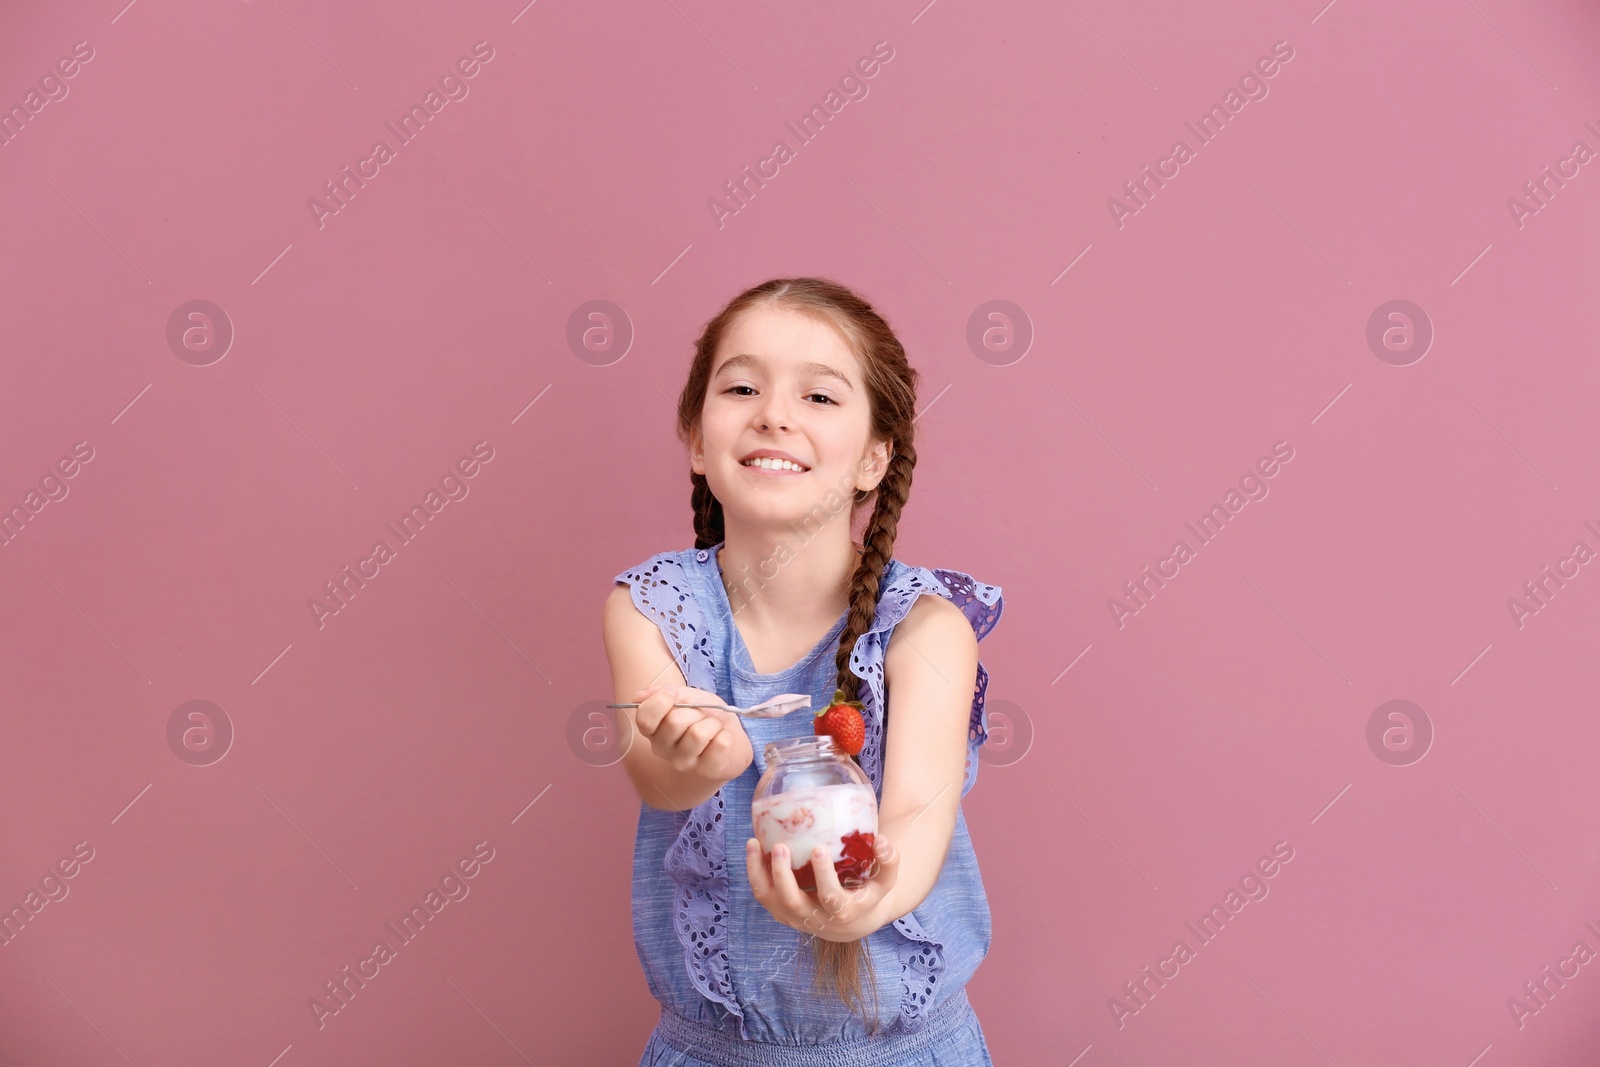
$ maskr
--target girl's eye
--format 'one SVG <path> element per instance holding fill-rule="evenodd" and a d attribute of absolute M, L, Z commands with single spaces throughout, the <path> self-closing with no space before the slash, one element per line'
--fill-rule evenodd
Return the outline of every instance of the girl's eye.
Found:
<path fill-rule="evenodd" d="M 727 393 L 735 393 L 739 390 L 750 390 L 753 394 L 754 388 L 747 385 L 735 385 L 724 391 Z M 811 393 L 807 397 L 821 397 L 830 405 L 835 405 L 838 403 L 826 394 L 818 393 Z M 741 393 L 737 395 L 749 395 Z"/>

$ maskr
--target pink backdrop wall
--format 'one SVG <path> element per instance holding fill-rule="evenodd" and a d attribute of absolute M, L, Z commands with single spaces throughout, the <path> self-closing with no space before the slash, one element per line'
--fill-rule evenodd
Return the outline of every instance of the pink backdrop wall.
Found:
<path fill-rule="evenodd" d="M 621 768 L 568 736 L 610 691 L 598 620 L 611 575 L 655 552 L 692 545 L 687 465 L 670 423 L 695 333 L 728 296 L 771 275 L 822 273 L 857 287 L 884 310 L 924 375 L 916 481 L 896 555 L 1003 586 L 1008 610 L 984 649 L 997 737 L 966 806 L 994 914 L 994 946 L 969 988 L 999 1064 L 1579 1064 L 1600 1058 L 1600 874 L 1596 639 L 1600 632 L 1596 222 L 1600 219 L 1600 15 L 1582 2 L 1113 4 L 466 3 L 450 5 L 109 1 L 0 11 L 0 105 L 14 111 L 1 152 L 0 503 L 13 515 L 0 556 L 4 744 L 0 905 L 31 915 L 0 949 L 0 1061 L 33 1064 L 633 1064 L 656 1015 L 631 944 L 628 880 L 637 801 Z M 450 904 L 345 1004 L 324 992 L 460 862 Z M 723 189 L 783 140 L 792 156 L 740 205 Z M 1242 881 L 1255 893 L 1208 944 L 1187 929 Z M 1142 1003 L 1126 990 L 1182 939 L 1194 956 Z M 309 607 L 348 565 L 371 576 L 334 614 Z M 409 544 L 388 529 L 433 489 L 437 514 Z M 786 127 L 842 86 L 829 123 L 807 143 Z M 409 142 L 388 129 L 433 89 L 436 111 Z M 1209 542 L 1190 530 L 1216 504 L 1229 520 Z M 1191 129 L 1215 104 L 1228 121 L 1205 142 Z M 878 47 L 874 76 L 840 82 Z M 580 335 L 601 300 L 603 334 Z"/>

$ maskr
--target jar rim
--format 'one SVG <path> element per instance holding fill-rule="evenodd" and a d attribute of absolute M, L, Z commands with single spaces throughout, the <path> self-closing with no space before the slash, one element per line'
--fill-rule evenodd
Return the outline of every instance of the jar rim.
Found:
<path fill-rule="evenodd" d="M 843 752 L 835 745 L 835 739 L 830 735 L 823 734 L 784 739 L 767 743 L 764 750 L 767 762 L 772 763 L 775 758 L 793 761 L 828 759 Z"/>

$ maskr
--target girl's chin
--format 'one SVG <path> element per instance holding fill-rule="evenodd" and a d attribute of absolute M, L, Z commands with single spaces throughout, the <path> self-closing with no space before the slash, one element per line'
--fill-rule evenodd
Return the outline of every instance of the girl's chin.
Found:
<path fill-rule="evenodd" d="M 774 501 L 785 501 L 784 507 L 793 507 L 797 502 L 820 503 L 825 493 L 820 483 L 809 472 L 784 476 L 761 475 L 724 486 L 727 492 L 720 492 L 712 485 L 713 494 L 725 505 L 729 502 L 761 508 Z"/>
<path fill-rule="evenodd" d="M 769 527 L 786 531 L 793 528 L 819 529 L 819 523 L 830 523 L 846 513 L 846 508 L 830 508 L 825 501 L 804 499 L 797 494 L 794 498 L 786 500 L 751 500 L 747 497 L 723 502 L 724 522 L 733 521 L 743 525 L 759 527 Z"/>

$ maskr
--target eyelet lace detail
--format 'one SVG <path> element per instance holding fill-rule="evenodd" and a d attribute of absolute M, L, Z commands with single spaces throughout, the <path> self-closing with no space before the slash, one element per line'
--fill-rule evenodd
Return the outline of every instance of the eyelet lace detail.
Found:
<path fill-rule="evenodd" d="M 721 790 L 689 812 L 673 844 L 666 851 L 662 867 L 677 886 L 673 904 L 674 928 L 683 947 L 687 973 L 698 991 L 743 1019 L 728 975 L 728 892 Z M 663 630 L 688 686 L 715 691 L 716 666 L 703 613 L 695 599 L 678 554 L 662 553 L 616 578 L 629 584 L 634 605 Z"/>
<path fill-rule="evenodd" d="M 857 642 L 851 657 L 851 670 L 867 684 L 862 696 L 867 725 L 865 742 L 859 758 L 881 802 L 882 790 L 884 723 L 883 719 L 885 634 L 903 620 L 918 597 L 926 593 L 945 596 L 961 609 L 980 640 L 997 625 L 1003 606 L 1000 588 L 975 581 L 963 572 L 939 569 L 913 568 L 891 561 L 894 574 L 887 574 L 873 626 Z M 891 923 L 907 939 L 897 947 L 902 977 L 901 1029 L 918 1030 L 925 1021 L 925 1010 L 933 1002 L 945 965 L 943 945 L 926 933 L 914 911 Z M 988 676 L 980 661 L 977 672 L 969 730 L 968 753 L 962 793 L 963 797 L 977 781 L 977 749 L 987 738 L 985 699 Z"/>
<path fill-rule="evenodd" d="M 692 810 L 678 838 L 667 851 L 663 866 L 677 885 L 674 902 L 674 927 L 685 950 L 685 963 L 694 985 L 706 996 L 721 1003 L 733 1013 L 741 1015 L 728 973 L 728 890 L 721 790 Z"/>
<path fill-rule="evenodd" d="M 938 980 L 944 967 L 942 946 L 928 938 L 914 918 L 909 914 L 893 923 L 907 938 L 897 949 L 900 961 L 903 991 L 901 1006 L 902 1028 L 909 1030 L 919 1029 L 925 1020 L 925 1013 L 934 1000 Z"/>
<path fill-rule="evenodd" d="M 1000 588 L 976 581 L 961 571 L 902 567 L 901 572 L 882 590 L 878 614 L 871 629 L 859 639 L 851 657 L 851 671 L 869 685 L 862 701 L 873 710 L 860 760 L 881 798 L 882 762 L 882 714 L 879 708 L 883 692 L 883 666 L 886 647 L 882 634 L 904 619 L 917 597 L 929 592 L 944 596 L 962 610 L 980 641 L 996 626 L 1004 606 Z M 978 771 L 977 749 L 987 738 L 986 693 L 989 675 L 980 660 L 977 671 L 969 727 L 968 751 L 962 793 L 964 797 L 975 784 Z M 938 584 L 927 580 L 929 574 Z"/>
<path fill-rule="evenodd" d="M 659 554 L 636 568 L 617 576 L 616 580 L 628 582 L 634 605 L 663 630 L 688 685 L 695 688 L 706 688 L 697 668 L 703 666 L 707 677 L 714 678 L 716 665 L 702 611 L 694 599 L 692 589 L 683 572 L 683 563 L 672 554 Z"/>

